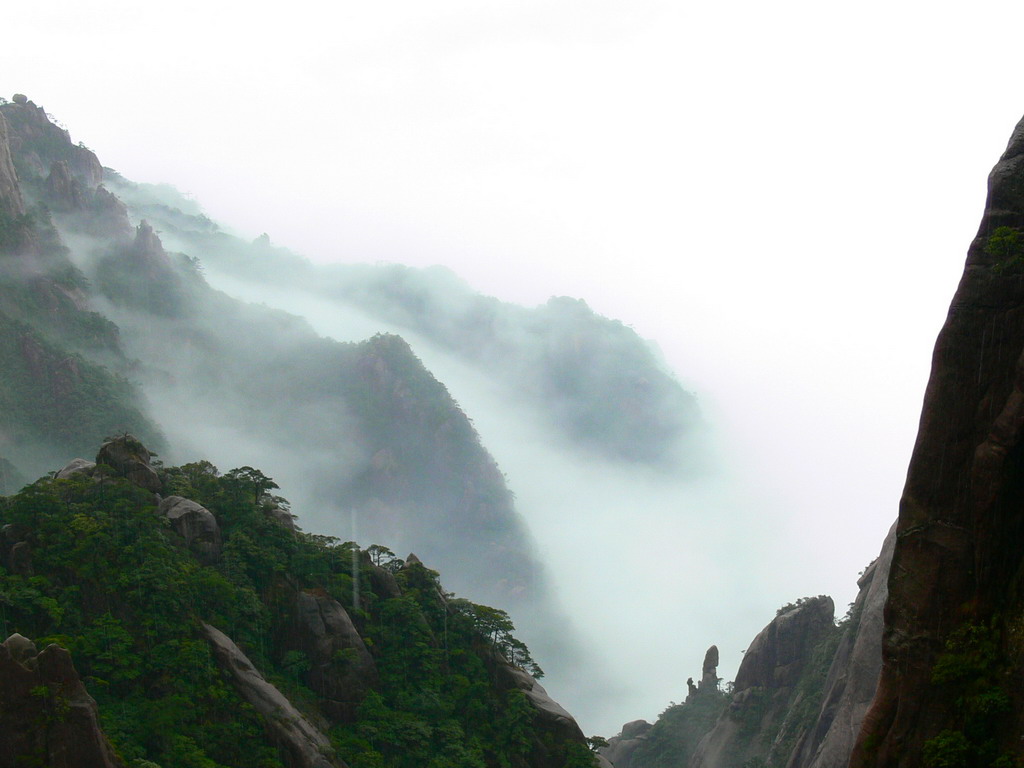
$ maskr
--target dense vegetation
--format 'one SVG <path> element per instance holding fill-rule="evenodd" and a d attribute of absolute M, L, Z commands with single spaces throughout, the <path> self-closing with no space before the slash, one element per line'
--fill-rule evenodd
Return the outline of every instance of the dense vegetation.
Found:
<path fill-rule="evenodd" d="M 321 702 L 310 686 L 309 659 L 287 645 L 287 598 L 299 590 L 331 597 L 345 607 L 372 655 L 380 680 L 350 717 L 332 717 L 328 733 L 337 754 L 354 768 L 525 766 L 539 748 L 566 766 L 591 765 L 591 754 L 581 742 L 562 739 L 535 727 L 537 712 L 522 691 L 501 681 L 505 653 L 538 672 L 504 612 L 457 599 L 442 590 L 437 574 L 415 561 L 404 563 L 379 546 L 370 549 L 378 565 L 354 544 L 292 530 L 278 519 L 287 502 L 269 494 L 275 483 L 249 466 L 222 475 L 210 463 L 159 469 L 165 492 L 194 499 L 216 515 L 223 542 L 218 558 L 204 566 L 156 511 L 155 497 L 100 464 L 93 475 L 41 480 L 0 501 L 0 521 L 7 539 L 24 539 L 31 548 L 31 564 L 0 568 L 0 626 L 6 635 L 17 631 L 41 644 L 56 642 L 69 648 L 90 692 L 96 698 L 107 734 L 129 765 L 198 768 L 282 765 L 281 758 L 265 737 L 260 718 L 223 677 L 197 626 L 206 621 L 232 637 L 262 673 L 315 722 L 324 722 Z M 340 653 L 334 663 L 344 668 L 352 659 Z"/>
<path fill-rule="evenodd" d="M 636 768 L 686 768 L 700 739 L 712 729 L 730 701 L 730 695 L 716 689 L 710 690 L 705 688 L 682 704 L 672 704 L 663 711 L 646 736 L 645 740 L 632 755 L 630 765 Z"/>

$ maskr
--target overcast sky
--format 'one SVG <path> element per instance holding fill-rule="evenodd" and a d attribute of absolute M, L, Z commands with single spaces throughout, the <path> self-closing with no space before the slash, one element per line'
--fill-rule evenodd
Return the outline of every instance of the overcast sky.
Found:
<path fill-rule="evenodd" d="M 168 182 L 194 195 L 212 217 L 250 238 L 261 233 L 318 261 L 397 261 L 416 265 L 447 264 L 483 292 L 530 305 L 566 293 L 654 339 L 684 385 L 697 393 L 731 467 L 793 549 L 778 556 L 778 605 L 805 594 L 832 593 L 841 612 L 853 597 L 856 574 L 874 557 L 895 514 L 917 423 L 930 354 L 983 208 L 986 176 L 1024 110 L 1019 47 L 1024 5 L 1010 2 L 762 2 L 454 1 L 241 3 L 179 2 L 164 5 L 106 1 L 23 3 L 6 10 L 0 65 L 7 93 L 24 92 L 65 124 L 105 162 L 135 181 Z"/>

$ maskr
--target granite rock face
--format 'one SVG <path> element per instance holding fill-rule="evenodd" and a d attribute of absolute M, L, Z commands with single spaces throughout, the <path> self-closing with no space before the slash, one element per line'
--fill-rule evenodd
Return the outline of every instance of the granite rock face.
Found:
<path fill-rule="evenodd" d="M 379 681 L 375 663 L 344 607 L 324 592 L 299 591 L 295 594 L 287 636 L 282 643 L 283 648 L 303 652 L 311 665 L 305 677 L 309 686 L 321 699 L 321 706 L 327 716 L 336 721 L 350 721 L 354 719 L 356 708 Z"/>
<path fill-rule="evenodd" d="M 776 736 L 786 730 L 788 713 L 797 702 L 796 688 L 817 644 L 834 626 L 834 607 L 832 599 L 826 596 L 805 599 L 783 611 L 759 633 L 749 646 L 736 676 L 733 699 L 714 727 L 698 744 L 690 762 L 691 768 L 727 768 L 754 760 L 764 760 Z"/>
<path fill-rule="evenodd" d="M 617 768 L 630 768 L 632 755 L 647 739 L 647 735 L 653 725 L 644 720 L 636 720 L 623 725 L 620 734 L 607 740 L 609 745 L 601 749 L 601 754 Z"/>
<path fill-rule="evenodd" d="M 41 652 L 26 638 L 16 634 L 0 644 L 0 768 L 21 768 L 32 764 L 52 768 L 122 768 L 99 725 L 96 705 L 82 684 L 68 651 L 56 645 L 50 645 Z"/>
<path fill-rule="evenodd" d="M 6 120 L 0 114 L 0 215 L 10 218 L 19 216 L 25 213 L 24 203 L 22 198 L 17 175 L 12 159 L 9 144 L 9 130 Z"/>
<path fill-rule="evenodd" d="M 345 768 L 345 763 L 334 757 L 329 739 L 297 710 L 277 688 L 265 680 L 235 643 L 223 633 L 209 624 L 202 624 L 202 631 L 211 646 L 216 661 L 244 700 L 260 714 L 271 737 L 278 743 L 288 768 Z"/>
<path fill-rule="evenodd" d="M 87 189 L 93 189 L 103 181 L 103 168 L 95 154 L 84 146 L 73 144 L 67 130 L 59 127 L 50 118 L 44 109 L 30 100 L 26 99 L 3 105 L 2 112 L 8 122 L 11 152 L 21 179 L 44 179 L 50 171 L 51 163 L 56 160 L 65 160 L 72 175 Z"/>
<path fill-rule="evenodd" d="M 109 466 L 116 472 L 138 486 L 155 493 L 161 490 L 162 484 L 157 474 L 150 465 L 152 454 L 138 439 L 130 435 L 123 435 L 107 441 L 102 444 L 97 455 L 96 463 Z"/>
<path fill-rule="evenodd" d="M 45 183 L 45 197 L 52 210 L 74 211 L 82 209 L 84 202 L 84 193 L 81 185 L 72 175 L 66 160 L 61 160 L 53 163 Z"/>
<path fill-rule="evenodd" d="M 716 645 L 712 645 L 706 653 L 702 668 L 702 678 L 699 684 L 699 688 L 709 686 L 713 688 L 717 687 L 719 679 L 717 673 L 717 669 L 719 662 L 719 651 Z"/>
<path fill-rule="evenodd" d="M 205 564 L 210 564 L 216 561 L 221 551 L 221 534 L 216 518 L 209 510 L 196 502 L 176 495 L 162 499 L 156 512 L 170 521 L 173 528 L 184 540 L 189 549 L 194 553 L 199 561 Z"/>
<path fill-rule="evenodd" d="M 825 682 L 821 707 L 815 722 L 808 727 L 790 757 L 788 768 L 844 768 L 848 765 L 857 735 L 876 693 L 882 662 L 883 613 L 888 593 L 887 585 L 895 540 L 895 523 L 887 535 L 878 558 L 868 567 L 858 581 L 859 591 L 853 607 L 851 623 L 841 639 Z"/>
<path fill-rule="evenodd" d="M 88 476 L 92 474 L 97 463 L 81 458 L 75 458 L 59 470 L 54 477 L 57 479 L 68 479 L 79 474 Z"/>
<path fill-rule="evenodd" d="M 882 671 L 876 700 L 867 714 L 851 764 L 855 766 L 919 766 L 929 741 L 960 742 L 970 754 L 1020 755 L 1024 702 L 1015 683 L 1024 672 L 1024 639 L 1019 629 L 1024 603 L 1024 514 L 1024 313 L 1024 279 L 1021 238 L 1024 227 L 1024 120 L 1014 130 L 1007 149 L 989 176 L 988 200 L 977 236 L 970 245 L 964 272 L 936 344 L 917 437 L 900 506 L 885 617 Z M 936 662 L 960 645 L 959 651 L 985 660 L 973 678 L 1006 704 L 979 720 L 966 710 L 967 680 L 935 680 Z"/>

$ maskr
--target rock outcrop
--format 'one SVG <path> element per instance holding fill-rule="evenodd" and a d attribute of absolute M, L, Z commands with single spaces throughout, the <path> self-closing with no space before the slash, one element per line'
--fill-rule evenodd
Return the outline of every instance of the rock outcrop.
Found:
<path fill-rule="evenodd" d="M 59 470 L 54 477 L 57 479 L 68 479 L 76 475 L 91 475 L 96 466 L 96 463 L 82 458 L 75 458 Z"/>
<path fill-rule="evenodd" d="M 268 734 L 278 743 L 289 768 L 345 768 L 346 763 L 334 757 L 329 739 L 297 710 L 277 688 L 267 682 L 233 641 L 213 626 L 204 623 L 201 630 L 210 644 L 215 658 L 242 698 L 263 717 Z"/>
<path fill-rule="evenodd" d="M 11 155 L 9 143 L 9 130 L 6 120 L 0 114 L 0 216 L 9 220 L 24 214 L 25 210 L 16 172 Z"/>
<path fill-rule="evenodd" d="M 30 100 L 26 99 L 3 105 L 0 109 L 9 126 L 11 152 L 14 157 L 15 165 L 23 182 L 26 178 L 45 179 L 54 161 L 65 160 L 73 176 L 88 189 L 94 189 L 103 180 L 103 168 L 95 154 L 83 146 L 72 143 L 68 131 L 55 125 L 44 109 Z"/>
<path fill-rule="evenodd" d="M 210 564 L 216 561 L 221 551 L 221 534 L 216 518 L 209 510 L 196 502 L 176 495 L 172 495 L 161 500 L 156 513 L 169 520 L 174 531 L 183 538 L 187 546 L 196 556 L 201 563 Z"/>
<path fill-rule="evenodd" d="M 60 160 L 53 163 L 44 186 L 46 200 L 52 210 L 65 211 L 78 211 L 84 206 L 84 193 L 81 185 L 72 175 L 66 160 Z"/>
<path fill-rule="evenodd" d="M 586 743 L 583 732 L 573 716 L 552 698 L 538 681 L 521 668 L 511 665 L 500 653 L 492 652 L 490 656 L 490 665 L 496 687 L 505 691 L 517 690 L 522 692 L 535 713 L 531 726 L 531 748 L 525 764 L 537 768 L 559 768 L 565 762 L 556 755 L 561 748 L 554 746 L 568 742 L 575 742 L 581 745 Z M 599 768 L 612 768 L 605 757 L 597 755 Z"/>
<path fill-rule="evenodd" d="M 964 273 L 935 346 L 919 429 L 901 501 L 885 617 L 882 672 L 877 696 L 865 720 L 851 764 L 855 766 L 920 766 L 927 752 L 930 760 L 993 761 L 1000 755 L 1021 756 L 1020 732 L 1024 729 L 1024 702 L 1018 682 L 1024 672 L 1024 646 L 1019 619 L 1024 608 L 1024 516 L 1020 513 L 1024 492 L 1024 246 L 1024 124 L 1021 120 L 989 178 L 988 201 L 977 236 L 970 245 Z M 976 664 L 970 675 L 957 676 L 955 668 L 936 673 L 938 662 L 954 660 L 958 654 Z M 977 696 L 985 696 L 994 708 L 979 717 Z"/>
<path fill-rule="evenodd" d="M 797 687 L 817 645 L 830 630 L 834 630 L 834 604 L 828 596 L 805 599 L 784 610 L 758 634 L 747 650 L 736 676 L 733 699 L 714 727 L 699 743 L 689 764 L 694 768 L 724 768 L 743 764 L 750 760 L 765 760 L 785 728 L 787 716 L 798 701 Z"/>
<path fill-rule="evenodd" d="M 617 768 L 630 768 L 633 753 L 646 742 L 648 733 L 653 726 L 645 720 L 636 720 L 623 725 L 620 733 L 616 736 L 608 739 L 608 746 L 601 749 L 599 753 Z"/>
<path fill-rule="evenodd" d="M 883 612 L 888 593 L 887 585 L 895 540 L 895 523 L 887 535 L 878 558 L 868 567 L 858 581 L 859 592 L 853 606 L 850 623 L 840 641 L 825 682 L 821 706 L 816 721 L 807 728 L 789 759 L 788 768 L 843 768 L 847 766 L 866 713 L 875 696 L 882 663 Z"/>
<path fill-rule="evenodd" d="M 698 685 L 698 689 L 708 687 L 717 688 L 719 680 L 717 673 L 717 669 L 719 662 L 719 651 L 716 645 L 712 645 L 706 653 L 702 668 L 702 679 Z"/>
<path fill-rule="evenodd" d="M 38 653 L 34 644 L 16 633 L 0 644 L 0 768 L 21 768 L 32 764 L 52 768 L 119 768 L 123 765 L 115 756 L 99 725 L 96 705 L 83 686 L 68 651 L 56 645 L 50 645 Z"/>
<path fill-rule="evenodd" d="M 156 472 L 150 465 L 152 454 L 138 439 L 130 435 L 122 435 L 107 441 L 102 444 L 97 455 L 96 463 L 108 466 L 131 482 L 147 490 L 155 493 L 161 490 L 162 484 Z"/>
<path fill-rule="evenodd" d="M 89 216 L 81 222 L 85 229 L 97 235 L 105 235 L 120 240 L 130 237 L 132 230 L 127 209 L 124 203 L 107 189 L 104 185 L 99 185 L 93 193 L 89 205 Z"/>
<path fill-rule="evenodd" d="M 0 528 L 0 564 L 10 572 L 18 575 L 29 576 L 33 574 L 31 545 L 29 541 L 31 531 L 22 524 L 10 523 Z"/>
<path fill-rule="evenodd" d="M 321 707 L 327 716 L 338 722 L 354 720 L 356 708 L 379 681 L 375 663 L 351 619 L 342 605 L 322 591 L 297 591 L 294 596 L 286 635 L 280 644 L 284 651 L 294 650 L 305 654 L 310 666 L 305 676 L 308 685 L 321 699 Z"/>

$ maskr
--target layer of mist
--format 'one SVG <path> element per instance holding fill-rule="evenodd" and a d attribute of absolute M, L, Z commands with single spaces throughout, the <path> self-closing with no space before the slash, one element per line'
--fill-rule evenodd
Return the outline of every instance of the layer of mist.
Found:
<path fill-rule="evenodd" d="M 721 473 L 706 456 L 702 475 L 676 474 L 595 457 L 585 449 L 567 450 L 564 439 L 529 402 L 510 400 L 502 384 L 431 341 L 403 330 L 419 357 L 446 386 L 472 420 L 483 441 L 504 471 L 548 571 L 557 601 L 584 640 L 587 653 L 582 658 L 569 656 L 553 641 L 559 633 L 535 623 L 521 609 L 514 612 L 524 637 L 546 670 L 546 688 L 578 718 L 586 731 L 614 735 L 624 721 L 641 717 L 653 719 L 664 705 L 686 697 L 686 679 L 697 672 L 705 649 L 714 642 L 723 648 L 722 676 L 733 674 L 748 640 L 758 631 L 766 613 L 766 595 L 779 593 L 774 564 L 785 547 L 784 532 L 759 513 L 755 492 Z M 207 268 L 207 280 L 230 295 L 301 315 L 321 334 L 344 341 L 359 339 L 373 332 L 395 330 L 351 307 Z M 709 435 L 701 431 L 690 448 L 708 450 Z M 316 526 L 329 532 L 331 521 L 316 517 Z M 750 573 L 762 574 L 752 585 Z"/>

